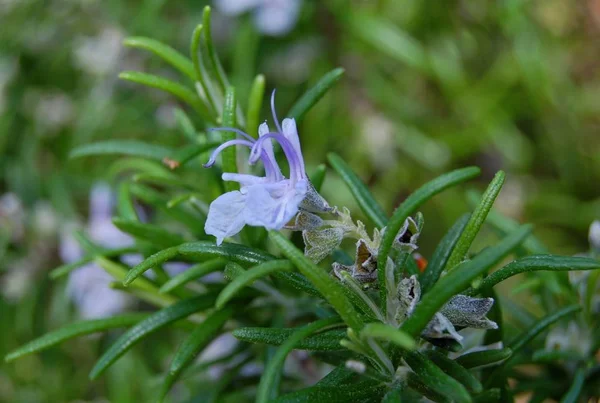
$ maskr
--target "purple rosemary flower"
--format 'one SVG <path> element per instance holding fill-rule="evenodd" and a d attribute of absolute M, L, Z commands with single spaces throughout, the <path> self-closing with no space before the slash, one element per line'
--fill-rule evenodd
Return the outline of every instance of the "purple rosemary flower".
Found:
<path fill-rule="evenodd" d="M 286 34 L 292 30 L 299 16 L 300 12 L 301 4 L 300 0 L 215 0 L 215 5 L 219 11 L 227 15 L 233 16 L 252 11 L 255 24 L 259 31 L 267 35 L 276 36 L 281 36 Z"/>
<path fill-rule="evenodd" d="M 276 131 L 271 132 L 266 122 L 260 125 L 258 141 L 236 128 L 216 128 L 212 130 L 234 132 L 245 138 L 227 141 L 215 149 L 205 167 L 210 167 L 214 164 L 219 153 L 227 147 L 240 145 L 250 148 L 249 164 L 253 165 L 259 160 L 263 163 L 265 171 L 264 177 L 245 174 L 223 173 L 222 180 L 239 182 L 242 189 L 223 194 L 211 203 L 205 227 L 205 233 L 216 236 L 218 246 L 227 237 L 238 234 L 245 225 L 256 226 L 279 230 L 285 226 L 298 212 L 301 207 L 309 211 L 330 211 L 329 206 L 316 192 L 307 178 L 295 120 L 287 117 L 280 125 L 274 106 L 274 91 L 271 98 L 271 105 Z M 273 139 L 280 145 L 289 164 L 289 179 L 283 175 L 275 158 L 273 150 Z M 318 200 L 307 207 L 305 200 Z"/>

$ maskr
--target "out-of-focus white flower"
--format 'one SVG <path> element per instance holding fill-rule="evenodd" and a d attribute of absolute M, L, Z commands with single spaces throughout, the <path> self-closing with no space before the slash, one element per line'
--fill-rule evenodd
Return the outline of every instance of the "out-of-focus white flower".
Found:
<path fill-rule="evenodd" d="M 76 305 L 82 317 L 87 318 L 94 318 L 107 317 L 119 313 L 132 304 L 133 300 L 128 294 L 111 288 L 110 285 L 115 279 L 94 263 L 89 263 L 70 273 L 67 291 Z M 121 248 L 131 246 L 134 242 L 133 238 L 117 229 L 112 222 L 113 202 L 114 196 L 108 184 L 100 183 L 93 187 L 90 194 L 90 204 L 87 234 L 91 240 L 105 248 Z M 75 225 L 69 224 L 63 228 L 59 250 L 62 260 L 67 263 L 72 263 L 83 258 L 84 253 L 72 235 Z M 169 275 L 175 275 L 187 269 L 189 264 L 178 262 L 171 262 L 163 266 Z M 126 264 L 132 266 L 140 263 L 143 259 L 140 254 L 122 255 L 122 261 Z"/>
<path fill-rule="evenodd" d="M 124 38 L 123 32 L 116 28 L 110 27 L 104 29 L 97 37 L 84 37 L 77 40 L 74 49 L 74 57 L 76 65 L 86 72 L 93 75 L 105 75 L 116 70 L 119 62 L 122 51 L 122 42 Z"/>
<path fill-rule="evenodd" d="M 57 91 L 45 92 L 35 89 L 28 89 L 24 95 L 22 106 L 24 111 L 32 117 L 43 131 L 47 133 L 53 133 L 67 125 L 74 118 L 74 106 L 72 100 L 67 94 Z"/>
<path fill-rule="evenodd" d="M 589 242 L 592 249 L 599 253 L 600 253 L 600 220 L 595 220 L 591 225 L 589 229 Z"/>
<path fill-rule="evenodd" d="M 221 12 L 228 15 L 238 15 L 250 11 L 253 13 L 253 17 L 258 30 L 265 34 L 273 36 L 281 36 L 286 34 L 292 30 L 298 18 L 301 6 L 301 0 L 215 0 L 215 7 Z"/>
<path fill-rule="evenodd" d="M 0 196 L 0 224 L 1 232 L 7 231 L 11 240 L 17 240 L 23 237 L 25 229 L 25 212 L 21 201 L 17 195 L 13 193 L 7 193 Z"/>
<path fill-rule="evenodd" d="M 6 102 L 5 93 L 7 85 L 11 81 L 15 74 L 17 70 L 17 64 L 16 60 L 8 58 L 0 58 L 0 114 L 5 110 L 6 106 Z M 1 0 L 0 4 L 2 4 Z"/>

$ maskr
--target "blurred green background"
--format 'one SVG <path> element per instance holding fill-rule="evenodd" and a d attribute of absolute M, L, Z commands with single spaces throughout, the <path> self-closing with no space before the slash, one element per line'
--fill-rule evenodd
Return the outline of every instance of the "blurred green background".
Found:
<path fill-rule="evenodd" d="M 219 53 L 242 102 L 246 102 L 250 85 L 257 72 L 266 75 L 268 92 L 277 87 L 279 116 L 283 116 L 294 101 L 326 72 L 341 65 L 346 71 L 344 77 L 308 114 L 298 129 L 309 171 L 323 162 L 328 151 L 340 153 L 374 192 L 388 213 L 420 184 L 448 170 L 474 164 L 485 172 L 471 188 L 481 190 L 498 169 L 507 170 L 507 182 L 495 205 L 498 210 L 518 221 L 535 223 L 535 233 L 556 253 L 572 254 L 587 249 L 587 227 L 600 216 L 600 40 L 600 0 L 560 0 L 448 1 L 442 6 L 434 0 L 407 1 L 279 0 L 281 9 L 269 10 L 261 0 L 248 1 L 255 6 L 234 16 L 230 0 L 214 1 L 213 34 Z M 204 1 L 5 0 L 0 2 L 0 313 L 0 354 L 77 317 L 64 293 L 65 282 L 49 282 L 46 272 L 61 263 L 56 250 L 66 222 L 85 221 L 91 185 L 107 178 L 108 157 L 69 160 L 69 150 L 78 145 L 111 138 L 136 139 L 174 146 L 185 143 L 172 116 L 177 101 L 161 92 L 117 80 L 119 70 L 139 70 L 172 78 L 173 72 L 151 55 L 121 46 L 127 36 L 147 36 L 160 40 L 187 54 L 192 30 L 200 22 Z M 153 368 L 170 354 L 164 343 L 139 348 L 118 363 L 102 381 L 88 382 L 89 368 L 110 339 L 85 339 L 0 367 L 0 402 L 146 401 L 142 387 L 130 387 L 123 376 L 135 374 L 140 383 L 155 383 Z M 434 199 L 424 210 L 426 221 L 421 250 L 426 257 L 452 222 L 470 207 L 462 187 Z M 341 180 L 332 173 L 325 179 L 324 194 L 332 204 L 349 207 L 360 218 L 359 211 Z M 282 18 L 287 26 L 273 33 Z M 268 118 L 266 103 L 262 115 Z"/>

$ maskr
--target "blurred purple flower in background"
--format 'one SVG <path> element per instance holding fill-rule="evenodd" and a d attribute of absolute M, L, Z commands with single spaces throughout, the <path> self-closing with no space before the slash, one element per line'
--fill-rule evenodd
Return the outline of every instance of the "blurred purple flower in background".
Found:
<path fill-rule="evenodd" d="M 231 16 L 235 16 L 250 11 L 253 13 L 253 18 L 256 26 L 259 31 L 267 35 L 276 36 L 282 36 L 290 32 L 296 23 L 299 16 L 301 5 L 301 0 L 215 0 L 215 7 L 224 14 Z"/>
<path fill-rule="evenodd" d="M 67 291 L 82 317 L 88 319 L 112 316 L 124 310 L 133 303 L 133 298 L 124 292 L 112 289 L 110 285 L 115 279 L 95 263 L 89 263 L 70 273 L 67 287 Z M 86 232 L 90 239 L 104 248 L 122 248 L 134 245 L 133 238 L 117 229 L 112 222 L 113 202 L 114 196 L 108 184 L 100 183 L 93 187 L 90 196 L 90 203 L 89 218 Z M 64 226 L 61 235 L 59 252 L 62 260 L 66 263 L 72 263 L 84 258 L 84 252 L 71 234 L 76 226 L 72 223 Z M 177 262 L 165 264 L 165 270 L 171 274 L 176 274 L 186 269 L 190 265 Z M 138 264 L 144 259 L 141 255 L 123 255 L 122 262 L 131 266 Z"/>

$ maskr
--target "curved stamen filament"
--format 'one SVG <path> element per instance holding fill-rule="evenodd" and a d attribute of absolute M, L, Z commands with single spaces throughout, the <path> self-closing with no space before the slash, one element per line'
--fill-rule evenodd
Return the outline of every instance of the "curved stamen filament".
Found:
<path fill-rule="evenodd" d="M 217 156 L 226 148 L 232 146 L 239 145 L 243 145 L 248 147 L 252 149 L 254 144 L 255 143 L 245 140 L 241 140 L 237 139 L 235 140 L 231 140 L 224 143 L 217 147 L 212 153 L 207 163 L 203 165 L 206 168 L 213 166 L 216 161 Z"/>
<path fill-rule="evenodd" d="M 276 90 L 274 89 L 272 93 L 271 100 L 271 106 L 272 114 L 275 125 L 277 129 L 280 133 L 283 133 L 283 131 L 277 116 L 275 108 L 275 96 Z"/>

